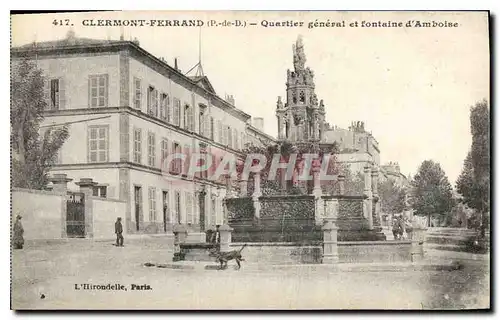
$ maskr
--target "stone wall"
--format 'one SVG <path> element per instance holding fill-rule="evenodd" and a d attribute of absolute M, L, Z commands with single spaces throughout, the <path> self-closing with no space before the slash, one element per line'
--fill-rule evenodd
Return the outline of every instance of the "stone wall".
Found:
<path fill-rule="evenodd" d="M 387 263 L 400 262 L 410 262 L 412 258 L 412 241 L 361 241 L 349 242 L 345 242 L 339 242 L 338 245 L 339 261 L 345 263 L 378 263 L 383 262 Z"/>
<path fill-rule="evenodd" d="M 302 245 L 299 243 L 288 243 L 250 243 L 242 250 L 242 255 L 245 260 L 245 263 L 254 263 L 272 265 L 308 264 L 320 264 L 322 261 L 322 256 L 323 250 L 321 245 Z M 235 250 L 239 250 L 243 244 L 241 243 L 231 243 L 231 249 Z"/>
<path fill-rule="evenodd" d="M 126 204 L 124 201 L 118 201 L 110 199 L 92 197 L 93 213 L 93 237 L 97 239 L 115 238 L 114 227 L 117 217 L 122 217 L 122 222 L 124 234 L 128 233 L 124 225 Z"/>
<path fill-rule="evenodd" d="M 261 206 L 260 213 L 260 218 L 255 218 L 255 208 L 252 198 L 227 199 L 228 219 L 229 224 L 234 230 L 232 235 L 233 241 L 242 242 L 299 242 L 321 241 L 321 228 L 315 225 L 315 201 L 313 196 L 263 196 L 258 199 Z"/>
<path fill-rule="evenodd" d="M 12 188 L 12 227 L 18 214 L 22 216 L 21 222 L 24 229 L 24 240 L 60 239 L 64 233 L 65 225 L 64 223 L 66 214 L 66 196 L 57 192 L 53 192 L 37 190 Z"/>

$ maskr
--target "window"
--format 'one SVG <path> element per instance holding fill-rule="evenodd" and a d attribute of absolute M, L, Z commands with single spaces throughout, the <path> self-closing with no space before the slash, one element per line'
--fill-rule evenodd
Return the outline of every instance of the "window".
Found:
<path fill-rule="evenodd" d="M 172 164 L 172 171 L 175 173 L 180 174 L 182 169 L 182 159 L 178 158 L 176 158 L 172 161 L 171 166 Z M 173 147 L 174 153 L 179 154 L 181 154 L 182 150 L 180 144 L 176 143 L 174 143 Z"/>
<path fill-rule="evenodd" d="M 171 218 L 170 220 L 169 203 L 169 195 L 168 191 L 164 191 L 162 192 L 163 204 L 163 208 L 164 220 L 166 223 L 170 223 Z"/>
<path fill-rule="evenodd" d="M 215 225 L 216 223 L 216 199 L 213 195 L 211 201 L 210 223 L 211 225 Z"/>
<path fill-rule="evenodd" d="M 182 174 L 186 176 L 189 170 L 189 166 L 191 159 L 191 154 L 193 151 L 192 145 L 186 144 L 185 143 L 183 152 L 185 156 L 185 161 L 183 161 Z"/>
<path fill-rule="evenodd" d="M 141 158 L 142 154 L 141 149 L 142 151 L 142 134 L 141 129 L 135 129 L 134 132 L 134 147 L 133 152 L 134 158 L 134 162 L 139 163 L 141 163 Z"/>
<path fill-rule="evenodd" d="M 158 92 L 154 87 L 150 86 L 148 89 L 148 94 L 147 98 L 148 106 L 148 114 L 154 116 L 154 117 L 158 117 Z"/>
<path fill-rule="evenodd" d="M 148 191 L 149 207 L 149 220 L 150 222 L 154 222 L 157 221 L 156 206 L 156 188 L 154 187 L 149 187 Z"/>
<path fill-rule="evenodd" d="M 155 153 L 155 137 L 154 133 L 148 133 L 148 165 L 152 167 L 153 167 L 156 165 L 155 158 L 156 160 Z"/>
<path fill-rule="evenodd" d="M 222 124 L 220 120 L 217 120 L 218 134 L 218 142 L 220 143 L 224 143 L 223 140 L 223 129 Z"/>
<path fill-rule="evenodd" d="M 207 119 L 206 112 L 206 106 L 200 104 L 199 107 L 199 134 L 205 136 L 209 135 L 208 134 L 209 127 L 205 123 Z"/>
<path fill-rule="evenodd" d="M 233 148 L 235 149 L 239 149 L 238 133 L 236 129 L 233 129 Z"/>
<path fill-rule="evenodd" d="M 192 131 L 194 131 L 194 115 L 193 108 L 190 106 L 186 104 L 184 108 L 184 129 Z"/>
<path fill-rule="evenodd" d="M 165 104 L 166 114 L 166 121 L 170 123 L 172 122 L 172 112 L 170 104 L 170 98 L 168 94 L 167 93 L 165 101 L 166 105 Z"/>
<path fill-rule="evenodd" d="M 179 191 L 175 191 L 174 197 L 175 203 L 174 209 L 175 213 L 176 221 L 178 224 L 181 224 L 182 220 L 181 219 L 181 204 L 180 193 Z"/>
<path fill-rule="evenodd" d="M 102 75 L 95 75 L 89 77 L 89 95 L 90 107 L 107 107 L 108 103 L 108 74 Z"/>
<path fill-rule="evenodd" d="M 174 105 L 173 118 L 173 124 L 179 126 L 180 126 L 180 115 L 181 117 L 180 110 L 180 100 L 176 98 L 174 98 L 173 101 Z"/>
<path fill-rule="evenodd" d="M 244 149 L 245 147 L 246 142 L 245 140 L 245 136 L 244 132 L 241 132 L 241 148 Z"/>
<path fill-rule="evenodd" d="M 203 143 L 201 143 L 199 144 L 200 162 L 200 166 L 205 166 L 208 162 L 208 157 L 209 155 L 207 151 L 207 145 Z M 209 168 L 207 168 L 198 173 L 200 174 L 200 178 L 208 179 L 208 172 Z"/>
<path fill-rule="evenodd" d="M 161 93 L 160 106 L 160 118 L 165 121 L 168 121 L 168 116 L 167 118 L 168 112 L 168 105 L 169 107 L 168 99 L 168 95 L 163 93 L 162 95 Z"/>
<path fill-rule="evenodd" d="M 134 78 L 134 108 L 141 110 L 141 99 L 142 95 L 141 88 L 141 80 L 137 78 Z"/>
<path fill-rule="evenodd" d="M 50 80 L 50 110 L 57 110 L 59 109 L 60 101 L 60 86 L 59 79 L 54 79 Z"/>
<path fill-rule="evenodd" d="M 227 127 L 227 138 L 228 136 L 226 143 L 229 147 L 233 147 L 232 130 L 230 127 Z"/>
<path fill-rule="evenodd" d="M 213 140 L 214 140 L 214 129 L 215 131 L 214 125 L 214 121 L 213 117 L 210 117 L 210 139 Z"/>
<path fill-rule="evenodd" d="M 89 162 L 108 162 L 108 126 L 99 126 L 97 127 L 89 127 L 88 144 L 88 152 Z"/>
<path fill-rule="evenodd" d="M 168 155 L 168 140 L 165 138 L 163 138 L 161 142 L 161 166 L 163 167 L 164 162 L 166 159 Z"/>
<path fill-rule="evenodd" d="M 231 131 L 229 127 L 224 127 L 224 131 L 223 144 L 228 145 L 232 144 L 231 143 L 231 136 L 230 138 Z"/>
<path fill-rule="evenodd" d="M 187 192 L 185 193 L 186 209 L 186 222 L 189 224 L 194 224 L 193 204 L 193 197 L 192 193 Z"/>
<path fill-rule="evenodd" d="M 306 99 L 305 96 L 305 95 L 304 91 L 300 91 L 299 98 L 301 103 L 304 104 Z"/>
<path fill-rule="evenodd" d="M 93 196 L 96 197 L 106 198 L 107 196 L 107 186 L 94 186 L 93 189 Z"/>

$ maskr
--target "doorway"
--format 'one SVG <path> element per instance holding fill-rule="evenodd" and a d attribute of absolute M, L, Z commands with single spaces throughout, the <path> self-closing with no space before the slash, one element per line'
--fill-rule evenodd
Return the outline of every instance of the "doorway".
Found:
<path fill-rule="evenodd" d="M 141 210 L 142 204 L 142 190 L 140 186 L 134 186 L 134 190 L 135 208 L 135 215 L 136 227 L 136 231 L 140 231 Z"/>
<path fill-rule="evenodd" d="M 170 217 L 168 205 L 168 191 L 164 191 L 162 192 L 163 204 L 163 224 L 164 232 L 168 231 L 167 230 L 167 225 L 170 221 Z"/>
<path fill-rule="evenodd" d="M 67 202 L 66 230 L 68 238 L 85 238 L 85 203 L 84 199 L 85 195 L 82 193 L 73 192 L 69 194 Z"/>
<path fill-rule="evenodd" d="M 207 192 L 203 191 L 199 193 L 199 200 L 198 198 L 199 206 L 200 217 L 199 221 L 200 227 L 200 232 L 204 232 L 205 230 L 205 197 L 206 193 Z"/>

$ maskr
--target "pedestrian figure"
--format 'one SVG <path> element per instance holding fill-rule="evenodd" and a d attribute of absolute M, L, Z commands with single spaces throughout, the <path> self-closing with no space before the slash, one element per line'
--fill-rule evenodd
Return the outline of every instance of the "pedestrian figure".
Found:
<path fill-rule="evenodd" d="M 21 222 L 22 217 L 19 215 L 17 215 L 15 225 L 14 223 L 13 239 L 13 243 L 14 249 L 23 249 L 24 243 L 24 239 L 23 237 L 24 233 L 24 229 Z"/>
<path fill-rule="evenodd" d="M 393 227 L 392 232 L 393 232 L 394 240 L 400 240 L 403 235 L 404 231 L 402 223 L 402 220 L 400 216 L 396 216 L 396 218 L 393 223 Z"/>
<path fill-rule="evenodd" d="M 117 237 L 116 242 L 116 246 L 123 246 L 123 243 L 124 239 L 122 234 L 123 232 L 123 228 L 121 222 L 121 217 L 118 217 L 116 222 L 115 225 L 115 232 Z"/>

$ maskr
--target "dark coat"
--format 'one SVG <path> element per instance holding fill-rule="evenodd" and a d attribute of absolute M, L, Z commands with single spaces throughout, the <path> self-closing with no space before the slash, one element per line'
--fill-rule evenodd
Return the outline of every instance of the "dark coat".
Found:
<path fill-rule="evenodd" d="M 24 229 L 20 220 L 17 220 L 14 225 L 13 236 L 13 240 L 14 244 L 19 245 L 23 245 L 24 243 L 24 239 L 23 237 L 24 233 Z"/>
<path fill-rule="evenodd" d="M 115 233 L 117 234 L 121 234 L 123 232 L 123 228 L 121 222 L 119 221 L 118 220 L 115 224 Z"/>

